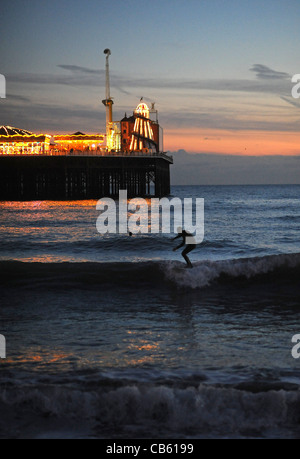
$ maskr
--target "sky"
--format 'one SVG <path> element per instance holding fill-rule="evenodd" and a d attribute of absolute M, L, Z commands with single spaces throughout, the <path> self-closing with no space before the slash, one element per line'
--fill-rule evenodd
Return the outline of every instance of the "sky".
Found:
<path fill-rule="evenodd" d="M 300 100 L 292 97 L 292 76 L 300 73 L 299 49 L 300 39 L 300 0 L 104 0 L 1 0 L 0 59 L 0 73 L 6 77 L 7 97 L 0 100 L 0 125 L 9 125 L 41 133 L 72 133 L 79 130 L 88 133 L 105 133 L 105 109 L 101 102 L 105 97 L 105 48 L 110 48 L 111 95 L 114 99 L 114 120 L 118 121 L 126 114 L 131 114 L 142 96 L 146 102 L 155 102 L 164 132 L 164 150 L 174 152 L 182 149 L 189 153 L 244 156 L 300 156 L 299 130 L 300 124 Z"/>

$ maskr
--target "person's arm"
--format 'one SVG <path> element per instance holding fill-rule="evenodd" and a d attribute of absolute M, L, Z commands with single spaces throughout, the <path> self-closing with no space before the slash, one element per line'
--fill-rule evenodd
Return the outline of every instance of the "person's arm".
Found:
<path fill-rule="evenodd" d="M 172 241 L 173 241 L 181 237 L 183 235 L 179 234 L 177 236 L 172 239 Z"/>

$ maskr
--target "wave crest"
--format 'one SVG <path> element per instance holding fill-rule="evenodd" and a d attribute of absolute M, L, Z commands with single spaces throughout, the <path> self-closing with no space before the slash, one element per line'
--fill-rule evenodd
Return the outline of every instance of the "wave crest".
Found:
<path fill-rule="evenodd" d="M 269 275 L 269 278 L 280 277 L 295 270 L 299 271 L 300 267 L 300 254 L 285 254 L 251 258 L 234 259 L 215 261 L 203 260 L 205 261 L 195 263 L 193 269 L 178 269 L 178 265 L 170 264 L 165 266 L 165 274 L 167 279 L 171 280 L 181 287 L 200 288 L 207 287 L 216 282 L 243 278 L 247 280 Z"/>
<path fill-rule="evenodd" d="M 298 426 L 300 396 L 298 390 L 286 388 L 252 392 L 238 389 L 234 387 L 220 387 L 201 384 L 197 387 L 176 388 L 163 385 L 141 384 L 136 383 L 115 388 L 108 386 L 89 391 L 60 386 L 41 386 L 5 389 L 0 391 L 0 404 L 4 413 L 10 412 L 10 422 L 2 425 L 2 432 L 7 437 L 16 436 L 16 428 L 26 436 L 35 437 L 35 434 L 52 437 L 51 430 L 62 421 L 70 432 L 79 425 L 76 419 L 84 422 L 90 428 L 89 436 L 93 435 L 99 438 L 109 438 L 119 435 L 129 436 L 136 435 L 143 437 L 149 435 L 174 437 L 182 435 L 197 438 L 204 437 L 214 431 L 214 437 L 232 436 L 241 437 L 272 435 L 272 430 L 277 435 L 280 428 L 282 434 L 297 432 Z M 24 431 L 24 420 L 26 420 L 26 431 Z"/>
<path fill-rule="evenodd" d="M 88 288 L 100 288 L 104 286 L 114 288 L 119 286 L 136 287 L 137 283 L 157 289 L 171 284 L 179 288 L 186 288 L 199 289 L 218 284 L 232 284 L 232 282 L 261 280 L 265 282 L 282 282 L 286 280 L 298 282 L 300 273 L 300 253 L 295 254 L 286 254 L 260 257 L 232 259 L 216 261 L 205 260 L 195 263 L 193 269 L 185 269 L 185 264 L 177 261 L 164 261 L 121 263 L 71 263 L 67 262 L 61 263 L 27 263 L 15 261 L 6 261 L 0 262 L 0 285 L 16 285 L 47 286 L 56 285 L 72 287 L 72 286 Z"/>

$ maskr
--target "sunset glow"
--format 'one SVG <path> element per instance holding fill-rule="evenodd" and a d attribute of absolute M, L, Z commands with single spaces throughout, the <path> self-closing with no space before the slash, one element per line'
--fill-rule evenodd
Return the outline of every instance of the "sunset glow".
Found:
<path fill-rule="evenodd" d="M 279 131 L 275 132 L 265 131 L 238 131 L 234 132 L 208 129 L 190 130 L 186 129 L 182 130 L 167 130 L 165 133 L 165 148 L 172 151 L 178 149 L 179 144 L 183 150 L 193 153 L 212 153 L 248 156 L 267 156 L 272 155 L 295 156 L 300 154 L 300 137 L 298 132 L 291 132 Z"/>

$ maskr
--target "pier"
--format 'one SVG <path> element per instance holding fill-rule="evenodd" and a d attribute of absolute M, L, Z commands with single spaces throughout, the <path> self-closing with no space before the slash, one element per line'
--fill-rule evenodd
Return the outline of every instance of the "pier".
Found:
<path fill-rule="evenodd" d="M 79 131 L 73 134 L 59 135 L 37 134 L 30 131 L 9 126 L 0 126 L 0 200 L 59 200 L 100 199 L 104 197 L 117 197 L 120 190 L 126 190 L 128 197 L 162 197 L 170 194 L 170 166 L 174 160 L 163 150 L 163 131 L 158 122 L 158 113 L 153 102 L 151 108 L 141 98 L 131 117 L 126 114 L 121 121 L 113 121 L 113 99 L 110 94 L 109 65 L 110 50 L 105 48 L 106 62 L 106 98 L 102 101 L 106 109 L 106 134 L 85 134 Z"/>
<path fill-rule="evenodd" d="M 103 197 L 117 197 L 120 190 L 127 190 L 128 197 L 148 197 L 153 196 L 160 197 L 170 195 L 170 164 L 172 164 L 172 158 L 164 154 L 137 154 L 130 155 L 119 152 L 114 155 L 93 155 L 81 154 L 53 156 L 42 155 L 32 156 L 0 156 L 0 200 L 24 201 L 31 200 L 66 200 L 99 199 Z"/>

